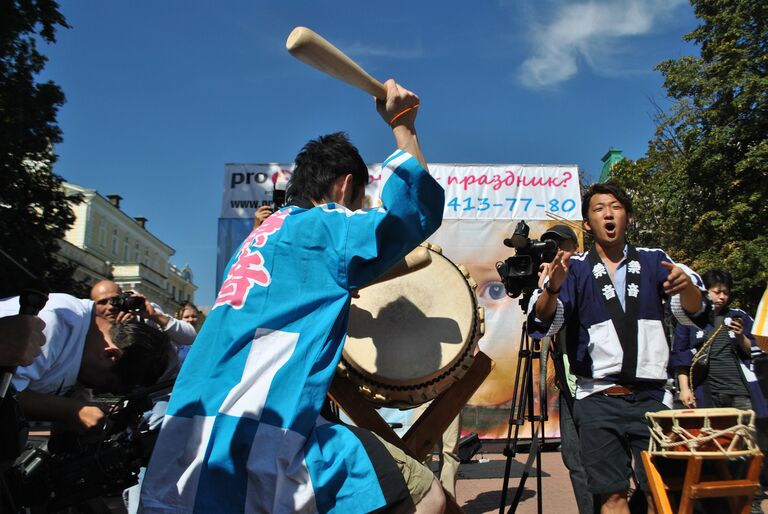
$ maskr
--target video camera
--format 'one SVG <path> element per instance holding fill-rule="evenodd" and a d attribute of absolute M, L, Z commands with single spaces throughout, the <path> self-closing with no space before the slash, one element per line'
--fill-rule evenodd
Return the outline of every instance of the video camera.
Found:
<path fill-rule="evenodd" d="M 538 274 L 541 264 L 551 262 L 557 254 L 558 248 L 556 241 L 552 240 L 533 240 L 528 237 L 530 228 L 525 221 L 520 221 L 517 225 L 512 236 L 502 242 L 507 246 L 515 249 L 515 255 L 497 263 L 496 268 L 506 289 L 508 296 L 515 298 L 523 294 L 525 300 L 538 286 Z"/>
<path fill-rule="evenodd" d="M 2 502 L 9 512 L 58 512 L 72 508 L 78 509 L 87 500 L 106 495 L 115 495 L 138 482 L 139 468 L 147 465 L 159 432 L 159 427 L 149 428 L 143 421 L 143 413 L 151 408 L 153 404 L 151 397 L 159 392 L 166 392 L 172 385 L 172 381 L 166 381 L 137 391 L 116 401 L 108 413 L 105 428 L 101 433 L 76 436 L 70 433 L 56 434 L 42 444 L 30 444 L 13 465 L 2 473 L 6 493 L 11 494 Z"/>
<path fill-rule="evenodd" d="M 133 312 L 141 309 L 145 306 L 145 302 L 144 298 L 133 296 L 133 292 L 123 292 L 109 300 L 110 305 L 119 311 L 124 312 Z"/>

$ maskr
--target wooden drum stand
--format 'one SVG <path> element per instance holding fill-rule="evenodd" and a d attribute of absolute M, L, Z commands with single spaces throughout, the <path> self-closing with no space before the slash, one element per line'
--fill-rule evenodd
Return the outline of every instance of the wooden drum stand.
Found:
<path fill-rule="evenodd" d="M 348 379 L 337 373 L 328 392 L 329 397 L 342 409 L 357 426 L 370 430 L 388 442 L 400 448 L 408 455 L 420 462 L 424 461 L 450 423 L 460 412 L 491 371 L 493 364 L 492 360 L 481 351 L 475 355 L 474 361 L 463 377 L 437 397 L 401 439 L 359 391 L 357 386 Z M 462 513 L 456 501 L 446 494 L 447 504 L 446 513 Z"/>
<path fill-rule="evenodd" d="M 759 477 L 763 456 L 754 442 L 754 412 L 729 408 L 713 409 L 693 409 L 664 411 L 646 414 L 652 426 L 650 449 L 642 452 L 642 459 L 647 475 L 657 514 L 692 514 L 696 499 L 727 498 L 731 513 L 749 514 L 753 497 L 760 489 Z M 731 469 L 735 458 L 748 459 L 748 465 L 744 478 L 734 478 Z M 674 511 L 668 492 L 679 492 L 680 498 L 678 509 Z M 708 470 L 708 476 L 702 474 L 705 463 Z M 674 467 L 678 473 L 666 470 Z"/>

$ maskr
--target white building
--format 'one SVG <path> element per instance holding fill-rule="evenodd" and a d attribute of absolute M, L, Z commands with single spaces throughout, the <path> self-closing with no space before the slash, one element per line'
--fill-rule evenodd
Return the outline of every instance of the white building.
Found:
<path fill-rule="evenodd" d="M 78 205 L 71 205 L 76 218 L 74 224 L 66 233 L 59 252 L 60 257 L 76 264 L 75 278 L 92 284 L 106 278 L 112 279 L 126 291 L 132 291 L 145 296 L 162 307 L 165 312 L 173 314 L 184 301 L 194 302 L 194 293 L 197 287 L 193 282 L 193 277 L 189 266 L 179 269 L 169 261 L 175 250 L 152 234 L 146 228 L 147 219 L 142 217 L 131 217 L 120 209 L 120 195 L 103 196 L 95 190 L 64 182 L 63 187 L 69 196 L 80 195 L 84 200 Z"/>

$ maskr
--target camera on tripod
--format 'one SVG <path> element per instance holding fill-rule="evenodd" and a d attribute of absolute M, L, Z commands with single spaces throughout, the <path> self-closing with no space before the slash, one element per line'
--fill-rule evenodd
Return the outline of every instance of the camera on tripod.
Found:
<path fill-rule="evenodd" d="M 553 240 L 533 240 L 529 238 L 530 227 L 524 221 L 520 221 L 517 225 L 512 236 L 502 242 L 507 246 L 515 249 L 515 255 L 497 263 L 496 267 L 509 297 L 515 298 L 523 294 L 528 297 L 538 286 L 538 274 L 541 264 L 551 262 L 557 254 L 558 249 L 557 242 Z"/>
<path fill-rule="evenodd" d="M 109 300 L 110 305 L 119 311 L 126 312 L 133 312 L 141 309 L 145 306 L 145 302 L 144 298 L 135 296 L 130 292 L 123 292 Z"/>

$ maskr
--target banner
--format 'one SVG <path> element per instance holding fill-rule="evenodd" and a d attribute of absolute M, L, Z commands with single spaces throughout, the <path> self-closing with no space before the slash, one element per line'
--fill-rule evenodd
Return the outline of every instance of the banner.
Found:
<path fill-rule="evenodd" d="M 443 219 L 480 219 L 549 220 L 545 212 L 551 212 L 571 220 L 581 220 L 578 173 L 577 166 L 487 165 L 430 164 L 430 173 L 444 188 L 447 194 Z M 220 218 L 229 219 L 250 218 L 258 207 L 271 202 L 274 184 L 280 174 L 289 178 L 294 165 L 273 163 L 269 164 L 225 164 L 225 185 Z M 369 165 L 370 180 L 366 190 L 368 207 L 376 206 L 382 185 L 380 164 Z"/>
<path fill-rule="evenodd" d="M 441 246 L 444 255 L 457 264 L 463 264 L 478 285 L 476 292 L 479 302 L 485 309 L 485 334 L 479 344 L 481 349 L 494 360 L 496 366 L 464 410 L 462 433 L 476 431 L 484 438 L 506 438 L 510 405 L 512 399 L 524 313 L 517 299 L 508 297 L 496 269 L 496 263 L 514 255 L 514 250 L 503 245 L 503 240 L 511 236 L 517 223 L 523 219 L 530 225 L 530 239 L 537 239 L 549 227 L 558 223 L 547 216 L 547 212 L 575 222 L 581 222 L 581 208 L 578 167 L 574 165 L 493 165 L 471 164 L 429 164 L 430 173 L 446 190 L 443 225 L 428 241 Z M 218 237 L 217 288 L 230 257 L 252 229 L 254 213 L 260 205 L 272 203 L 273 184 L 281 174 L 290 177 L 293 164 L 226 164 L 224 190 Z M 366 189 L 366 207 L 377 207 L 382 184 L 380 164 L 369 165 L 370 181 Z M 559 432 L 557 404 L 557 390 L 550 386 L 548 393 L 549 420 L 547 424 L 547 437 L 556 436 Z M 535 379 L 539 381 L 539 371 L 535 369 Z"/>

